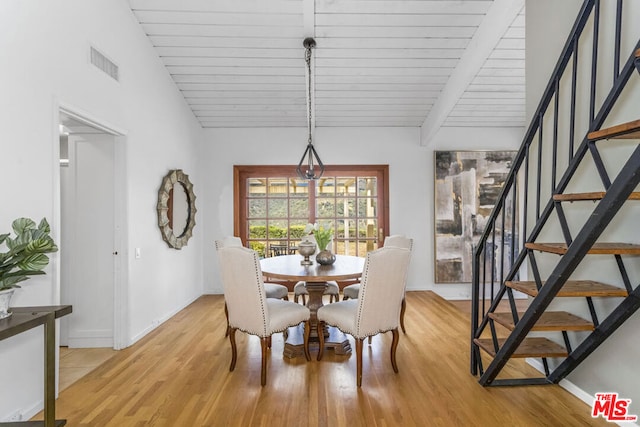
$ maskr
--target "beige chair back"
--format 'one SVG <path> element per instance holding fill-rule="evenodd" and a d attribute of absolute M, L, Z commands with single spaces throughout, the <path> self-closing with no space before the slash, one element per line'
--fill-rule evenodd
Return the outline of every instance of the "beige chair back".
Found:
<path fill-rule="evenodd" d="M 216 250 L 218 250 L 223 247 L 242 247 L 242 241 L 239 237 L 233 236 L 228 236 L 221 240 L 215 240 L 215 244 Z"/>
<path fill-rule="evenodd" d="M 218 252 L 225 299 L 229 316 L 229 326 L 264 338 L 271 334 L 266 331 L 269 323 L 269 314 L 266 297 L 258 255 L 255 251 L 240 246 L 219 247 Z"/>
<path fill-rule="evenodd" d="M 413 244 L 413 239 L 409 238 L 403 235 L 390 235 L 385 238 L 384 243 L 384 247 L 398 247 L 407 249 L 411 251 Z"/>
<path fill-rule="evenodd" d="M 359 294 L 355 336 L 362 337 L 397 328 L 399 323 L 401 304 L 404 295 L 406 279 L 410 257 L 409 249 L 389 246 L 367 253 Z"/>

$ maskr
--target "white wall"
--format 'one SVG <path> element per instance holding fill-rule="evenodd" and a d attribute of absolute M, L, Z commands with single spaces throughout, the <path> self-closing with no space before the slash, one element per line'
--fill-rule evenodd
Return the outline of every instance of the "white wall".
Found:
<path fill-rule="evenodd" d="M 470 284 L 434 284 L 433 192 L 434 188 L 433 151 L 457 149 L 516 149 L 520 143 L 522 129 L 479 129 L 445 128 L 436 136 L 433 146 L 425 147 L 419 145 L 419 128 L 317 128 L 315 145 L 324 164 L 389 164 L 389 191 L 390 234 L 404 234 L 414 239 L 414 248 L 407 286 L 409 290 L 431 289 L 448 298 L 457 299 L 470 299 Z M 276 129 L 205 129 L 208 141 L 203 148 L 203 179 L 208 184 L 204 204 L 208 220 L 205 226 L 205 292 L 222 293 L 213 241 L 233 232 L 233 165 L 297 164 L 306 144 L 306 128 Z"/>
<path fill-rule="evenodd" d="M 640 374 L 635 367 L 640 354 L 636 331 L 640 328 L 640 314 L 636 312 L 624 325 L 570 375 L 567 379 L 589 396 L 602 391 L 618 392 L 621 398 L 633 399 L 629 413 L 640 414 Z M 535 108 L 582 2 L 578 0 L 559 2 L 551 0 L 530 0 L 526 5 L 527 104 L 529 113 Z M 636 225 L 640 207 L 634 202 L 626 205 L 604 232 L 601 241 L 640 242 L 640 231 Z M 612 256 L 588 256 L 572 276 L 573 279 L 591 279 L 622 286 L 622 280 Z M 598 90 L 597 97 L 601 102 L 607 94 L 612 81 L 613 27 L 610 23 L 601 27 L 599 50 L 598 83 L 604 89 Z M 607 121 L 606 126 L 638 119 L 640 108 L 640 80 L 637 73 L 631 80 L 625 92 Z M 613 178 L 629 153 L 637 145 L 637 141 L 613 141 L 597 143 Z M 630 55 L 640 36 L 640 29 L 632 20 L 640 14 L 640 2 L 624 2 L 625 7 L 622 52 L 623 62 Z M 570 191 L 601 191 L 603 187 L 591 162 L 591 158 L 588 153 L 570 186 Z M 593 209 L 593 203 L 574 203 L 565 207 L 574 235 Z M 590 73 L 591 42 L 581 42 L 579 70 L 586 76 L 578 81 L 579 90 L 588 92 L 588 81 Z M 586 318 L 590 318 L 584 299 L 561 299 L 553 303 L 552 310 L 567 310 Z M 588 109 L 588 96 L 582 96 L 577 104 L 579 120 L 576 146 L 584 136 Z M 624 257 L 632 283 L 635 287 L 640 279 L 640 259 L 636 257 Z M 594 299 L 601 320 L 620 300 Z M 558 260 L 556 256 L 536 256 L 544 276 L 552 270 Z M 602 2 L 603 22 L 613 22 L 615 2 Z M 546 227 L 539 240 L 553 238 L 558 241 L 559 227 L 554 223 Z M 561 144 L 566 144 L 566 125 L 561 125 Z M 586 334 L 570 334 L 571 339 L 579 338 Z M 563 84 L 564 99 L 570 93 Z M 561 341 L 557 335 L 549 337 Z M 586 34 L 590 37 L 591 29 Z"/>
<path fill-rule="evenodd" d="M 195 234 L 188 246 L 180 251 L 169 249 L 158 231 L 155 207 L 161 179 L 171 168 L 181 168 L 190 175 L 197 196 L 203 194 L 204 183 L 197 170 L 197 159 L 203 132 L 132 15 L 126 0 L 46 0 L 5 0 L 0 3 L 0 79 L 3 83 L 0 111 L 2 173 L 4 178 L 0 216 L 0 232 L 9 231 L 11 221 L 17 217 L 47 218 L 54 227 L 53 234 L 59 236 L 57 212 L 58 172 L 58 105 L 64 105 L 126 132 L 124 154 L 126 161 L 121 169 L 127 189 L 117 196 L 126 203 L 124 239 L 120 252 L 125 259 L 125 286 L 128 291 L 129 324 L 125 328 L 126 340 L 131 343 L 153 328 L 157 321 L 162 321 L 202 294 L 202 211 L 198 213 Z M 5 384 L 12 384 L 11 392 L 4 391 L 0 400 L 0 421 L 17 413 L 30 415 L 42 401 L 42 330 L 35 331 L 0 342 L 0 376 Z M 49 305 L 58 302 L 57 255 L 53 255 L 47 275 L 30 279 L 15 297 L 14 305 Z M 120 66 L 121 83 L 113 81 L 89 63 L 89 45 L 95 46 Z M 134 247 L 141 247 L 142 259 L 133 259 Z"/>

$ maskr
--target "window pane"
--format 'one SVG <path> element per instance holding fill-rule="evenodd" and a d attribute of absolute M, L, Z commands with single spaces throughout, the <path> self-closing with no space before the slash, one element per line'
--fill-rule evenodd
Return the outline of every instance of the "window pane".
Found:
<path fill-rule="evenodd" d="M 243 167 L 243 171 L 239 177 L 246 185 L 246 189 L 240 196 L 240 203 L 244 202 L 244 218 L 240 219 L 241 228 L 240 236 L 247 241 L 247 246 L 255 249 L 260 255 L 265 257 L 296 253 L 298 244 L 304 237 L 304 228 L 308 222 L 316 222 L 326 228 L 332 227 L 334 236 L 333 250 L 338 253 L 362 256 L 377 246 L 378 224 L 377 217 L 382 201 L 377 201 L 377 178 L 378 168 L 372 168 L 372 173 L 363 167 L 360 177 L 355 171 L 353 177 L 344 172 L 339 175 L 326 170 L 323 179 L 312 181 L 302 179 L 292 174 L 292 168 L 258 167 L 254 169 Z"/>
<path fill-rule="evenodd" d="M 307 218 L 303 220 L 290 220 L 289 225 L 289 238 L 294 239 L 301 240 L 305 235 L 304 230 L 308 222 Z"/>
<path fill-rule="evenodd" d="M 335 193 L 335 178 L 323 178 L 318 180 L 316 184 L 316 192 L 317 196 L 333 196 Z"/>
<path fill-rule="evenodd" d="M 356 220 L 343 219 L 345 220 L 337 220 L 337 238 L 341 238 L 356 239 Z"/>
<path fill-rule="evenodd" d="M 376 196 L 377 188 L 377 179 L 374 177 L 358 177 L 358 195 L 363 196 Z"/>
<path fill-rule="evenodd" d="M 289 200 L 289 213 L 290 217 L 295 218 L 303 218 L 308 219 L 309 215 L 309 202 L 307 198 L 296 198 Z"/>
<path fill-rule="evenodd" d="M 281 196 L 286 197 L 288 190 L 288 182 L 287 178 L 268 178 L 268 193 L 270 197 L 274 197 Z"/>
<path fill-rule="evenodd" d="M 266 239 L 266 220 L 249 220 L 248 223 L 249 231 L 248 235 L 250 239 Z"/>
<path fill-rule="evenodd" d="M 358 221 L 358 238 L 361 239 L 366 238 L 375 239 L 377 236 L 377 221 L 372 219 L 368 219 L 366 220 L 362 219 Z"/>
<path fill-rule="evenodd" d="M 367 252 L 377 249 L 378 247 L 377 243 L 373 240 L 369 241 L 363 241 L 357 242 L 353 240 L 347 241 L 340 240 L 335 243 L 335 250 L 337 254 L 345 255 L 358 256 L 364 257 Z"/>
<path fill-rule="evenodd" d="M 248 199 L 248 209 L 247 207 L 248 218 L 266 218 L 266 199 Z"/>
<path fill-rule="evenodd" d="M 276 240 L 287 239 L 288 235 L 288 227 L 287 220 L 269 220 L 268 234 L 267 238 L 270 240 Z"/>
<path fill-rule="evenodd" d="M 369 218 L 377 216 L 377 211 L 376 207 L 377 201 L 375 198 L 362 198 L 358 200 L 358 217 L 362 218 L 365 217 L 369 217 Z"/>
<path fill-rule="evenodd" d="M 270 198 L 268 201 L 268 214 L 269 218 L 286 218 L 288 215 L 288 208 L 287 199 L 274 199 Z"/>
<path fill-rule="evenodd" d="M 336 195 L 341 196 L 355 196 L 356 192 L 356 185 L 355 187 L 356 179 L 353 177 L 341 177 L 337 178 Z"/>
<path fill-rule="evenodd" d="M 320 218 L 335 217 L 335 204 L 334 199 L 324 198 L 317 198 L 316 201 L 316 217 Z"/>
<path fill-rule="evenodd" d="M 308 197 L 309 181 L 298 178 L 289 178 L 290 186 L 290 196 L 293 197 L 299 196 L 300 197 Z"/>
<path fill-rule="evenodd" d="M 355 217 L 355 207 L 356 199 L 352 198 L 340 198 L 336 200 L 336 215 L 339 217 Z"/>
<path fill-rule="evenodd" d="M 262 197 L 266 196 L 266 188 L 265 184 L 267 180 L 264 178 L 248 178 L 247 181 L 247 185 L 248 197 Z"/>

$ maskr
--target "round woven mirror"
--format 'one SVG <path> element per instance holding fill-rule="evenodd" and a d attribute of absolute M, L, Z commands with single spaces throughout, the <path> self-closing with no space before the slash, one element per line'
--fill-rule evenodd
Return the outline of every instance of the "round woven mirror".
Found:
<path fill-rule="evenodd" d="M 171 248 L 180 249 L 186 246 L 195 225 L 195 215 L 196 211 L 195 202 L 196 197 L 193 191 L 193 186 L 189 179 L 188 175 L 183 173 L 181 169 L 176 169 L 169 172 L 163 179 L 158 194 L 157 215 L 158 213 L 158 225 L 161 231 L 163 239 Z"/>

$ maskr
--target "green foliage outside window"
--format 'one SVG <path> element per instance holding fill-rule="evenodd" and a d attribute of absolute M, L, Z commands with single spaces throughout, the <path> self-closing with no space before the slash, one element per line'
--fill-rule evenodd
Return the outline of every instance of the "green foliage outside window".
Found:
<path fill-rule="evenodd" d="M 305 235 L 305 231 L 304 233 L 305 226 L 301 225 L 293 225 L 288 228 L 289 236 L 287 237 L 287 229 L 285 228 L 271 225 L 273 226 L 269 226 L 269 233 L 268 240 L 277 240 L 279 239 L 284 240 L 288 239 L 293 240 L 301 240 Z M 258 225 L 249 227 L 249 239 L 254 239 L 267 240 L 267 226 Z M 344 238 L 345 236 L 344 227 L 337 227 L 336 238 Z M 360 229 L 358 234 L 360 238 L 367 238 L 366 229 Z M 350 232 L 348 235 L 355 236 L 355 226 L 349 228 Z M 257 250 L 257 249 L 252 247 L 252 249 Z M 259 242 L 252 242 L 257 244 Z"/>
<path fill-rule="evenodd" d="M 249 229 L 249 239 L 267 239 L 267 226 L 251 226 Z M 287 229 L 285 228 L 274 226 L 269 226 L 269 234 L 268 238 L 271 240 L 276 239 L 287 239 Z M 289 238 L 293 240 L 301 239 L 304 235 L 304 226 L 293 225 L 289 227 Z"/>

